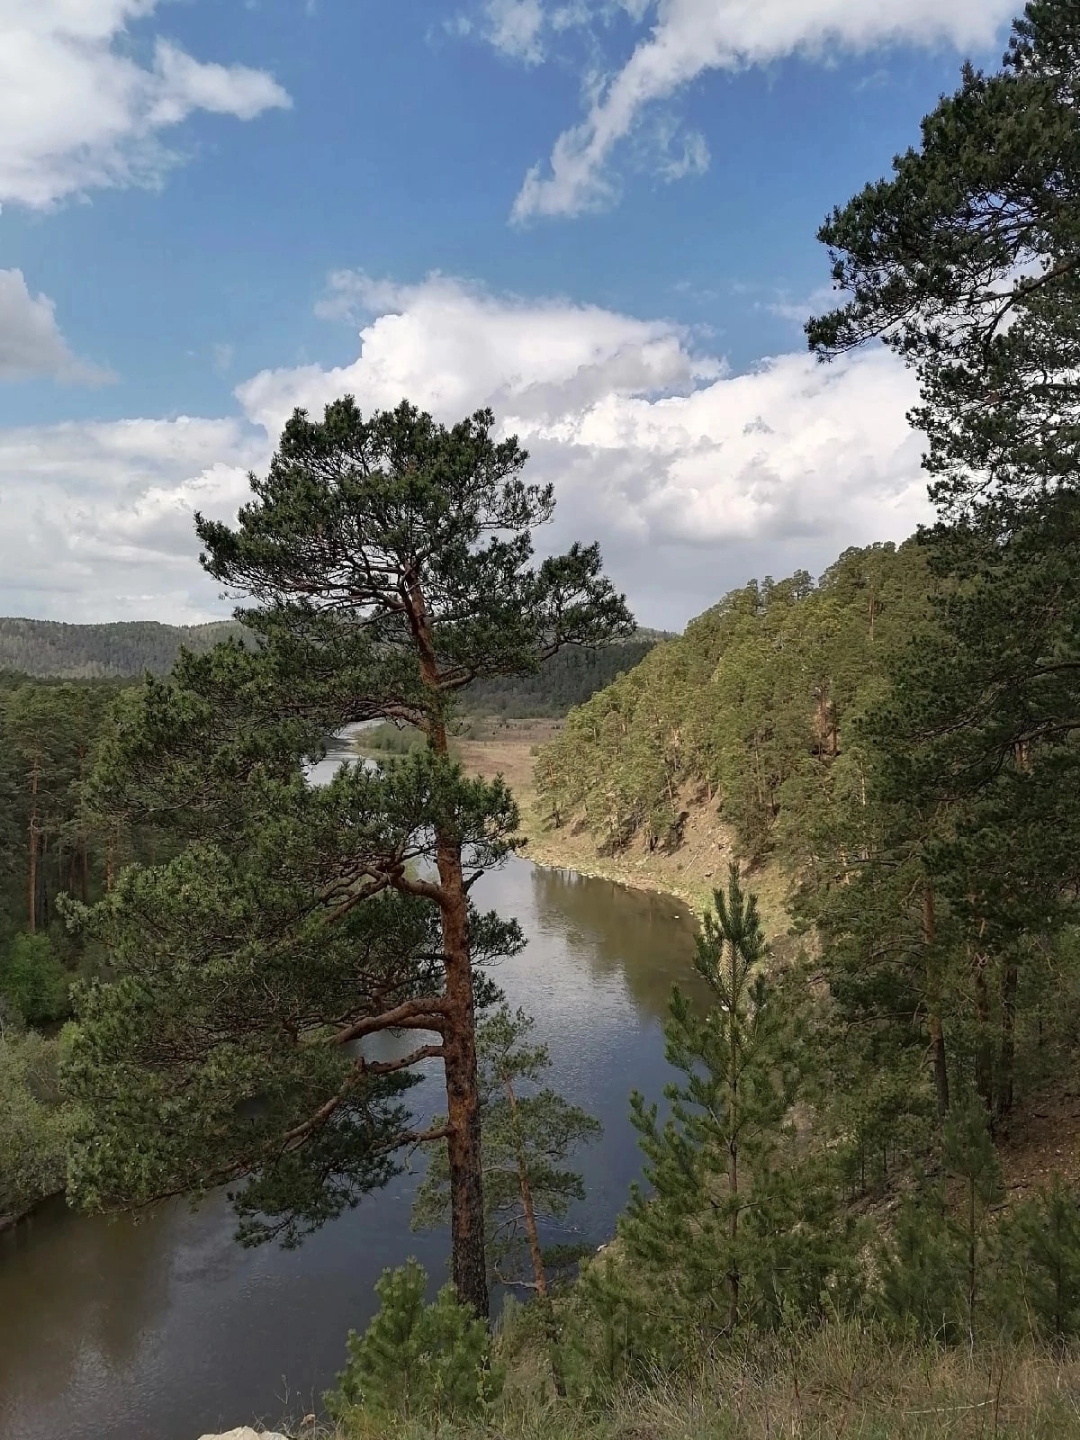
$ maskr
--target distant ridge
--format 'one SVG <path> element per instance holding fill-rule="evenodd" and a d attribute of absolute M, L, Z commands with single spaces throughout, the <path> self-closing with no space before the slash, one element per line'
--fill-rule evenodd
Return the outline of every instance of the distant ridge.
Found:
<path fill-rule="evenodd" d="M 200 654 L 225 639 L 247 634 L 236 621 L 219 621 L 196 626 L 174 626 L 152 621 L 117 622 L 85 625 L 21 618 L 0 618 L 0 669 L 42 679 L 137 679 L 147 672 L 157 675 L 169 674 L 183 646 Z M 601 650 L 568 648 L 546 662 L 537 675 L 476 681 L 464 698 L 465 708 L 474 713 L 511 717 L 562 716 L 613 681 L 618 673 L 634 668 L 657 643 L 674 638 L 667 633 L 642 628 L 632 638 Z"/>
<path fill-rule="evenodd" d="M 202 653 L 228 637 L 244 635 L 243 627 L 231 620 L 192 626 L 174 626 L 152 621 L 115 622 L 87 625 L 22 618 L 0 618 L 0 668 L 40 678 L 92 679 L 103 678 L 137 678 L 148 671 L 159 676 L 169 673 L 182 647 Z"/>

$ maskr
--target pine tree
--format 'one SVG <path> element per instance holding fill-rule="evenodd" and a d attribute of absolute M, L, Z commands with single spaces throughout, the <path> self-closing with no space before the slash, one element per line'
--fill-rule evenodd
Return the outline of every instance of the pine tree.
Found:
<path fill-rule="evenodd" d="M 937 635 L 915 644 L 894 679 L 893 706 L 879 718 L 897 764 L 892 788 L 924 809 L 947 809 L 947 824 L 921 836 L 924 867 L 956 933 L 950 988 L 959 1005 L 953 1037 L 972 1052 L 974 1087 L 1001 1121 L 1015 1100 L 1018 1011 L 1033 929 L 1049 936 L 1074 920 L 1078 873 L 1075 792 L 1078 776 L 1076 676 L 1080 667 L 1080 503 L 1076 488 L 1080 447 L 1078 207 L 1080 192 L 1080 11 L 1067 0 L 1032 0 L 1016 23 L 1002 68 L 990 75 L 965 65 L 959 89 L 923 120 L 921 144 L 895 159 L 892 177 L 868 186 L 827 220 L 819 235 L 831 252 L 835 285 L 851 298 L 807 326 L 811 346 L 825 359 L 881 338 L 916 371 L 923 401 L 911 418 L 927 434 L 931 493 L 944 523 L 923 536 L 940 589 Z"/>
<path fill-rule="evenodd" d="M 1008 1308 L 1015 1309 L 1018 1300 L 1025 1311 L 1024 1320 L 1032 1318 L 1043 1333 L 1060 1342 L 1080 1333 L 1080 1205 L 1060 1176 L 1055 1176 L 1050 1189 L 1016 1207 L 1004 1223 L 1000 1249 L 1003 1273 L 1002 1282 L 1007 1291 Z"/>
<path fill-rule="evenodd" d="M 912 417 L 929 438 L 927 465 L 934 478 L 933 496 L 952 520 L 980 512 L 997 515 L 1006 529 L 1026 507 L 1075 482 L 1080 452 L 1080 389 L 1077 385 L 1080 340 L 1075 321 L 1080 289 L 1077 249 L 1080 184 L 1080 16 L 1071 0 L 1032 0 L 1016 23 L 1002 70 L 989 76 L 966 64 L 959 89 L 923 120 L 921 145 L 895 158 L 892 177 L 868 186 L 827 220 L 818 237 L 830 248 L 835 286 L 852 298 L 807 326 L 811 346 L 827 358 L 881 337 L 918 372 L 924 402 Z"/>
<path fill-rule="evenodd" d="M 964 1292 L 965 1251 L 963 1241 L 950 1221 L 941 1190 L 932 1190 L 929 1194 L 903 1201 L 892 1231 L 879 1249 L 878 1266 L 881 1278 L 880 1302 L 886 1317 L 899 1331 L 953 1344 L 963 1336 L 966 1311 Z"/>
<path fill-rule="evenodd" d="M 16 935 L 6 954 L 0 956 L 0 997 L 27 1025 L 40 1026 L 64 1018 L 69 1012 L 69 978 L 48 937 L 41 934 L 33 935 L 25 934 Z"/>
<path fill-rule="evenodd" d="M 831 1225 L 828 1188 L 815 1183 L 810 1170 L 798 1168 L 789 1115 L 798 1092 L 802 1058 L 798 1030 L 779 990 L 769 983 L 763 966 L 766 950 L 754 898 L 743 895 L 736 866 L 732 865 L 727 894 L 718 891 L 698 942 L 696 966 L 716 1000 L 704 1016 L 676 988 L 666 1029 L 667 1057 L 685 1078 L 666 1089 L 672 1116 L 661 1126 L 657 1107 L 634 1095 L 631 1114 L 645 1154 L 647 1191 L 636 1187 L 619 1231 L 630 1257 L 655 1277 L 656 1304 L 670 1297 L 683 1319 L 708 1332 L 729 1333 L 744 1320 L 770 1326 L 792 1307 L 805 1313 L 816 1308 L 832 1264 L 827 1236 Z"/>
<path fill-rule="evenodd" d="M 151 1179 L 125 1157 L 120 1134 L 142 1111 L 117 1099 L 119 1076 L 144 1098 L 178 1092 L 176 1067 L 196 1069 L 221 1121 L 211 1133 L 193 1107 L 175 1117 L 192 1128 L 168 1156 L 149 1126 L 142 1137 L 155 1156 L 154 1184 L 199 1190 L 226 1169 L 255 1179 L 247 1194 L 286 1214 L 294 1194 L 308 1223 L 332 1212 L 387 1174 L 393 1135 L 411 1135 L 394 1098 L 418 1059 L 437 1057 L 445 1070 L 454 1281 L 460 1298 L 487 1316 L 480 1116 L 475 1054 L 476 962 L 515 941 L 481 925 L 467 898 L 479 871 L 507 854 L 518 817 L 504 786 L 467 782 L 448 756 L 455 697 L 476 680 L 533 673 L 565 645 L 602 645 L 633 630 L 625 604 L 602 576 L 598 548 L 581 546 L 532 566 L 533 530 L 553 515 L 553 489 L 522 482 L 525 454 L 514 439 L 493 440 L 494 416 L 485 410 L 448 430 L 406 403 L 365 420 L 347 397 L 327 407 L 322 422 L 296 411 L 236 527 L 197 519 L 207 572 L 256 603 L 236 613 L 257 645 L 224 644 L 206 656 L 183 655 L 170 684 L 149 683 L 99 767 L 98 804 L 126 822 L 170 823 L 189 847 L 172 871 L 130 879 L 101 917 L 130 966 L 129 975 L 83 999 L 85 1043 L 75 1063 L 87 1129 L 80 1155 L 87 1198 L 147 1190 Z M 346 723 L 373 719 L 409 724 L 424 734 L 427 748 L 376 777 L 347 776 L 315 802 L 303 796 L 302 765 L 322 753 L 323 737 Z M 346 1040 L 404 1026 L 434 1035 L 391 1074 L 343 1055 Z M 153 959 L 153 986 L 146 988 L 134 941 L 159 887 L 172 930 Z M 210 995 L 236 973 L 252 1011 L 221 1031 L 205 1024 Z M 232 1121 L 228 1105 L 257 1112 L 256 1137 Z M 173 943 L 189 960 L 173 977 L 163 961 Z M 198 895 L 196 941 L 180 897 Z M 175 1025 L 190 1043 L 170 1050 L 163 1035 Z M 255 945 L 233 917 L 253 913 Z M 141 1047 L 133 1054 L 122 1016 L 136 1025 Z M 263 966 L 277 976 L 280 989 L 259 988 Z M 251 861 L 266 846 L 266 876 Z M 258 1189 L 260 1174 L 275 1177 L 268 1194 Z"/>
<path fill-rule="evenodd" d="M 434 1303 L 426 1303 L 427 1272 L 413 1259 L 402 1268 L 385 1270 L 375 1287 L 382 1305 L 362 1337 L 352 1330 L 347 1340 L 348 1362 L 338 1377 L 338 1387 L 324 1398 L 332 1417 L 346 1421 L 357 1409 L 377 1419 L 390 1416 L 434 1422 L 474 1414 L 498 1395 L 503 1374 L 491 1364 L 490 1337 L 485 1323 L 457 1300 L 452 1284 L 442 1287 Z"/>
<path fill-rule="evenodd" d="M 992 1254 L 991 1208 L 1002 1192 L 1000 1163 L 990 1134 L 988 1113 L 979 1097 L 969 1092 L 953 1103 L 944 1127 L 941 1145 L 941 1173 L 937 1182 L 903 1204 L 894 1234 L 886 1241 L 881 1259 L 884 1307 L 904 1327 L 913 1326 L 924 1334 L 952 1343 L 976 1337 L 984 1311 L 983 1283 Z"/>
<path fill-rule="evenodd" d="M 586 1196 L 580 1174 L 565 1167 L 573 1152 L 603 1133 L 599 1122 L 548 1087 L 538 1088 L 551 1063 L 546 1047 L 528 1043 L 535 1022 L 520 1009 L 514 1014 L 504 1005 L 477 1026 L 488 1259 L 492 1278 L 501 1283 L 533 1289 L 543 1314 L 557 1392 L 564 1388 L 557 1324 L 550 1294 L 549 1270 L 577 1259 L 582 1252 L 575 1246 L 542 1247 L 540 1229 L 545 1222 L 563 1222 L 572 1205 Z M 414 1201 L 413 1228 L 429 1228 L 447 1221 L 450 1211 L 450 1175 L 445 1145 L 432 1152 L 429 1169 Z"/>
<path fill-rule="evenodd" d="M 942 1158 L 945 1172 L 959 1187 L 961 1192 L 957 1229 L 962 1239 L 965 1256 L 965 1295 L 967 1328 L 970 1336 L 975 1332 L 977 1309 L 980 1299 L 981 1274 L 990 1208 L 1000 1195 L 1002 1186 L 1000 1162 L 991 1137 L 987 1112 L 981 1099 L 968 1096 L 951 1109 L 944 1131 Z"/>

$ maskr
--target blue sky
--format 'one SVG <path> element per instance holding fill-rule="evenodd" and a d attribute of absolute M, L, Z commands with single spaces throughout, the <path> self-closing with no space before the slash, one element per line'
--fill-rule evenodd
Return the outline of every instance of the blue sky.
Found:
<path fill-rule="evenodd" d="M 799 324 L 827 281 L 827 259 L 813 235 L 827 209 L 887 170 L 892 154 L 917 139 L 919 117 L 955 82 L 961 57 L 996 63 L 1012 4 L 990 0 L 433 0 L 0 0 L 0 611 L 65 619 L 202 619 L 225 609 L 197 565 L 190 510 L 231 515 L 294 403 L 316 407 L 347 388 L 369 409 L 408 396 L 449 420 L 488 402 L 532 450 L 536 475 L 556 481 L 561 513 L 549 543 L 597 537 L 644 622 L 677 626 L 753 573 L 822 568 L 845 544 L 906 535 L 924 512 L 919 440 L 904 425 L 911 380 L 882 352 L 822 372 L 805 357 Z"/>

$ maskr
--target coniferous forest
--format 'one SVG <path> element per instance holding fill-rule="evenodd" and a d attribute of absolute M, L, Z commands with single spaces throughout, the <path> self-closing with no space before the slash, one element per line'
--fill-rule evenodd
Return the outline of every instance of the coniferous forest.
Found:
<path fill-rule="evenodd" d="M 906 542 L 845 550 L 821 576 L 764 577 L 730 592 L 674 638 L 639 632 L 591 537 L 537 560 L 555 489 L 531 480 L 527 454 L 486 409 L 447 427 L 409 402 L 366 414 L 346 395 L 315 417 L 296 409 L 233 524 L 197 516 L 203 568 L 242 600 L 235 622 L 174 653 L 163 627 L 0 628 L 0 656 L 42 678 L 4 671 L 0 694 L 0 1211 L 15 1214 L 62 1187 L 72 1208 L 98 1213 L 226 1192 L 240 1244 L 295 1247 L 427 1158 L 412 1223 L 447 1236 L 449 1281 L 436 1295 L 418 1263 L 389 1255 L 372 1324 L 347 1338 L 323 1418 L 340 1439 L 563 1436 L 612 1440 L 757 1440 L 769 1436 L 1063 1436 L 1080 1429 L 1080 752 L 1080 14 L 1070 0 L 1031 0 L 993 74 L 969 68 L 923 123 L 921 143 L 823 221 L 836 307 L 809 321 L 806 340 L 823 365 L 884 342 L 916 375 L 934 520 Z M 462 769 L 449 742 L 457 718 L 478 711 L 563 716 L 565 727 L 536 754 L 534 815 L 548 835 L 587 834 L 598 855 L 678 853 L 691 815 L 716 827 L 719 879 L 698 924 L 691 988 L 674 989 L 663 1028 L 670 1084 L 626 1099 L 643 1166 L 603 1250 L 549 1242 L 573 1206 L 588 1202 L 579 1164 L 599 1122 L 572 1100 L 533 1017 L 506 1004 L 497 967 L 526 945 L 516 917 L 482 908 L 475 882 L 523 849 L 524 797 Z M 305 777 L 333 734 L 361 721 L 409 727 L 421 743 L 313 786 Z M 434 1072 L 441 1113 L 420 1119 L 412 1095 Z M 758 893 L 782 894 L 782 922 L 766 934 Z"/>

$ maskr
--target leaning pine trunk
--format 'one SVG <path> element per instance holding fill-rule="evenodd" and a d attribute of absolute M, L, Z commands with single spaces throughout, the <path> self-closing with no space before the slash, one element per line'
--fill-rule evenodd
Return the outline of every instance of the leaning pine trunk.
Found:
<path fill-rule="evenodd" d="M 524 1222 L 537 1295 L 548 1340 L 555 1392 L 560 1397 L 565 1397 L 566 1392 L 560 1352 L 558 1328 L 553 1303 L 548 1290 L 546 1272 L 540 1243 L 524 1142 L 520 1126 L 516 1095 L 509 1075 L 504 1077 L 504 1085 L 513 1122 L 517 1155 L 518 1176 Z"/>

